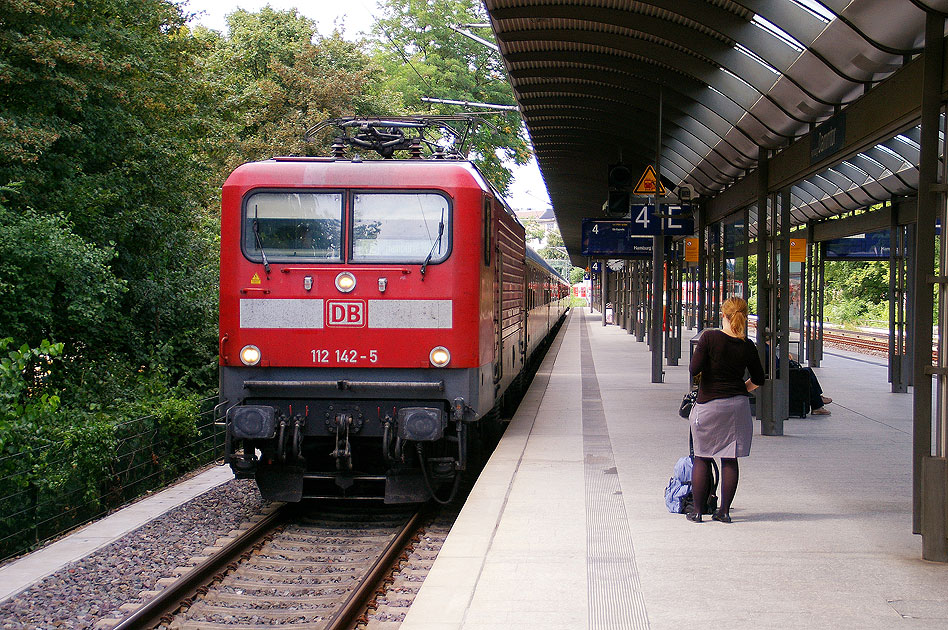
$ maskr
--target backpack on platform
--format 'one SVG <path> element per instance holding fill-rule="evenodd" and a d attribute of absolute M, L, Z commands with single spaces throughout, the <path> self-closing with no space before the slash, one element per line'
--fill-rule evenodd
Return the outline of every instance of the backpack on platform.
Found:
<path fill-rule="evenodd" d="M 693 438 L 689 432 L 689 439 L 690 455 L 679 459 L 676 463 L 673 473 L 665 490 L 665 501 L 668 511 L 672 513 L 694 512 L 694 504 L 692 492 L 692 475 L 694 456 Z M 718 467 L 714 459 L 711 459 L 708 499 L 702 513 L 711 514 L 717 510 L 717 498 L 716 494 L 719 475 Z"/>

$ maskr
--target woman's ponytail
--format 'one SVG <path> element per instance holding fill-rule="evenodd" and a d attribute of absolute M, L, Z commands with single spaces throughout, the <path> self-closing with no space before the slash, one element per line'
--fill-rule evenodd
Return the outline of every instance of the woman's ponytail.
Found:
<path fill-rule="evenodd" d="M 739 337 L 745 337 L 746 333 L 748 313 L 748 309 L 747 302 L 741 298 L 737 297 L 731 297 L 724 301 L 722 308 L 722 313 L 729 321 L 732 331 Z"/>

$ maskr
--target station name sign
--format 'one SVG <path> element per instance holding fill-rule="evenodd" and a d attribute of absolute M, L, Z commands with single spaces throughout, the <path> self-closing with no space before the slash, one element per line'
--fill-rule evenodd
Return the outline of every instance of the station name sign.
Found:
<path fill-rule="evenodd" d="M 845 113 L 839 113 L 818 126 L 810 135 L 811 139 L 810 164 L 814 164 L 836 153 L 842 149 L 845 143 Z"/>

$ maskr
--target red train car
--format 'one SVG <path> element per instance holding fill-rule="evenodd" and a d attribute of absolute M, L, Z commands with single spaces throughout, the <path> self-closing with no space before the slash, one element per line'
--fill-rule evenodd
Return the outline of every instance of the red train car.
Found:
<path fill-rule="evenodd" d="M 333 496 L 384 498 L 389 503 L 422 501 L 439 494 L 438 487 L 454 487 L 479 446 L 480 426 L 512 384 L 517 384 L 529 357 L 566 312 L 568 286 L 542 262 L 526 253 L 523 228 L 472 163 L 452 160 L 344 160 L 333 158 L 277 158 L 238 167 L 223 186 L 220 295 L 220 411 L 226 419 L 226 457 L 239 477 L 255 477 L 265 498 L 288 501 Z"/>

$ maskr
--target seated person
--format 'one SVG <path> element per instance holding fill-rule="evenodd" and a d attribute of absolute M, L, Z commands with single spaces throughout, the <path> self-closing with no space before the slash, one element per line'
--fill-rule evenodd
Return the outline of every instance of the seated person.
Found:
<path fill-rule="evenodd" d="M 811 413 L 814 415 L 831 415 L 830 411 L 825 409 L 825 405 L 832 403 L 832 398 L 823 395 L 823 390 L 812 368 L 808 367 L 804 367 L 794 360 L 791 354 L 790 365 L 791 369 L 801 369 L 807 372 L 810 385 L 810 401 Z"/>
<path fill-rule="evenodd" d="M 831 411 L 825 409 L 825 405 L 832 403 L 832 398 L 823 395 L 823 390 L 812 368 L 803 366 L 795 360 L 791 354 L 789 364 L 791 369 L 800 369 L 806 371 L 808 378 L 810 387 L 809 388 L 811 414 L 816 415 L 831 415 Z M 779 354 L 777 359 L 778 379 L 779 377 Z M 769 343 L 765 348 L 765 352 L 769 352 Z"/>

